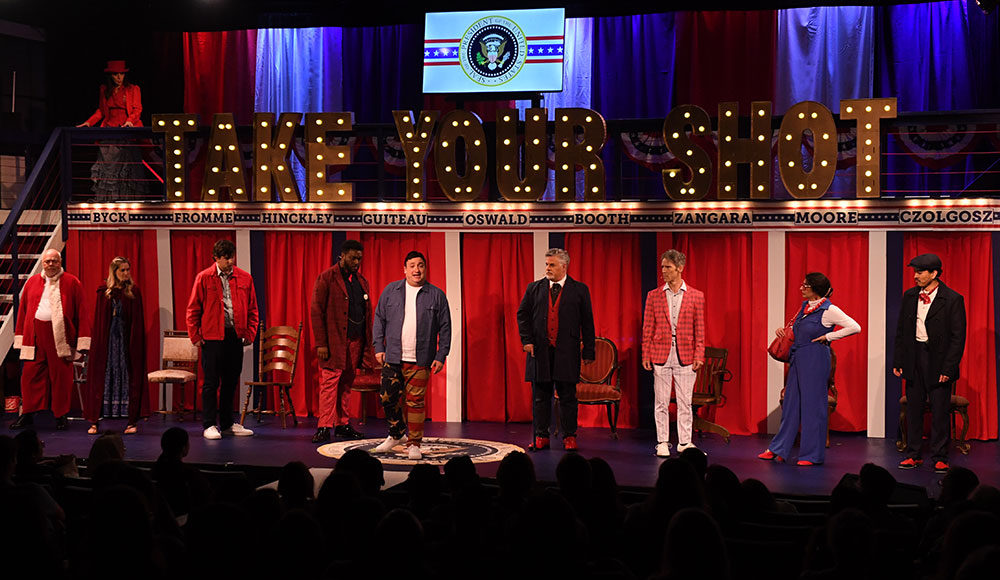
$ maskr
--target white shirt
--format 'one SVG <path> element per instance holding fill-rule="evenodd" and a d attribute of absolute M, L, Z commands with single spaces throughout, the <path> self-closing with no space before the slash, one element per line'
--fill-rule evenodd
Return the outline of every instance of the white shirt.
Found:
<path fill-rule="evenodd" d="M 673 335 L 676 336 L 676 330 L 680 311 L 683 299 L 683 293 L 686 292 L 686 283 L 682 279 L 682 284 L 676 293 L 671 290 L 669 284 L 664 284 L 663 289 L 668 300 L 670 320 Z"/>
<path fill-rule="evenodd" d="M 34 316 L 36 320 L 47 321 L 52 321 L 51 300 L 51 296 L 54 285 L 51 278 L 47 277 L 43 272 L 42 276 L 45 281 L 43 292 Z"/>
<path fill-rule="evenodd" d="M 412 362 L 416 361 L 417 323 L 417 315 L 416 300 L 420 287 L 404 283 L 405 291 L 405 304 L 401 340 L 401 360 L 407 362 Z"/>
<path fill-rule="evenodd" d="M 549 280 L 550 282 L 550 293 L 551 291 L 552 286 L 557 284 L 564 288 L 565 283 L 567 276 L 565 275 L 560 279 L 555 281 Z M 560 288 L 561 292 L 562 288 Z"/>
<path fill-rule="evenodd" d="M 844 313 L 839 307 L 831 304 L 824 312 L 821 321 L 824 326 L 840 326 L 840 329 L 826 334 L 825 337 L 827 341 L 832 341 L 844 338 L 860 332 L 862 328 L 855 320 Z M 821 299 L 809 301 L 809 306 L 815 306 Z"/>
<path fill-rule="evenodd" d="M 930 301 L 926 304 L 921 301 L 918 293 L 917 305 L 916 328 L 915 337 L 917 342 L 928 342 L 928 337 L 925 325 L 925 320 L 931 305 L 936 297 L 936 293 L 940 285 L 938 283 L 933 291 L 929 292 Z"/>

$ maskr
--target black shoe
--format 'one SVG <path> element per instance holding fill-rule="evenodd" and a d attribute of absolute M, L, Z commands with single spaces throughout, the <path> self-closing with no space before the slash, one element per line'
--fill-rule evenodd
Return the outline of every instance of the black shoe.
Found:
<path fill-rule="evenodd" d="M 29 426 L 33 425 L 33 417 L 31 413 L 26 413 L 21 415 L 20 415 L 16 421 L 9 425 L 9 430 L 18 430 L 23 429 Z"/>
<path fill-rule="evenodd" d="M 330 434 L 330 429 L 327 427 L 319 427 L 316 432 L 312 438 L 312 443 L 321 443 L 329 441 L 331 437 Z"/>
<path fill-rule="evenodd" d="M 66 416 L 56 417 L 56 429 L 62 431 L 67 430 L 68 426 L 68 421 Z"/>
<path fill-rule="evenodd" d="M 335 436 L 346 439 L 363 439 L 364 435 L 353 428 L 350 424 L 336 426 L 335 431 Z"/>

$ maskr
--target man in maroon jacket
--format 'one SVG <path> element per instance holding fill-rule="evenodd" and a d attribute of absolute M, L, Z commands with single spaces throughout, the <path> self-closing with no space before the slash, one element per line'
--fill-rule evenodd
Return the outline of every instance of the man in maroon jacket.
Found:
<path fill-rule="evenodd" d="M 339 262 L 319 275 L 315 283 L 311 308 L 311 316 L 320 374 L 318 428 L 312 439 L 313 443 L 322 443 L 330 440 L 331 426 L 336 436 L 348 439 L 360 439 L 364 436 L 350 425 L 348 410 L 352 384 L 358 367 L 374 369 L 374 354 L 372 336 L 372 308 L 368 281 L 358 272 L 364 252 L 362 244 L 356 240 L 347 240 L 342 244 Z"/>
<path fill-rule="evenodd" d="M 202 349 L 202 364 L 204 371 L 203 402 L 203 436 L 207 439 L 221 439 L 223 434 L 235 436 L 252 436 L 253 432 L 234 422 L 234 398 L 242 368 L 244 346 L 252 343 L 258 330 L 259 318 L 253 281 L 249 273 L 235 266 L 235 243 L 224 239 L 216 242 L 212 248 L 215 264 L 197 274 L 187 309 L 187 323 L 190 341 Z"/>

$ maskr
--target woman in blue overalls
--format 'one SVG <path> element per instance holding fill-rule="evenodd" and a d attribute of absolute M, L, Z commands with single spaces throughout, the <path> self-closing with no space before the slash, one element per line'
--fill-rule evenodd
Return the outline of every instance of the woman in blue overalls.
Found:
<path fill-rule="evenodd" d="M 794 321 L 793 329 L 794 335 L 779 430 L 766 451 L 758 455 L 759 459 L 782 461 L 789 456 L 796 436 L 801 428 L 799 460 L 796 465 L 809 466 L 824 463 L 828 415 L 828 386 L 831 364 L 830 342 L 858 333 L 861 329 L 860 325 L 828 300 L 833 291 L 829 279 L 820 272 L 808 273 L 800 287 L 804 301 Z M 778 337 L 784 333 L 784 328 L 776 330 Z M 835 331 L 836 326 L 842 327 Z"/>

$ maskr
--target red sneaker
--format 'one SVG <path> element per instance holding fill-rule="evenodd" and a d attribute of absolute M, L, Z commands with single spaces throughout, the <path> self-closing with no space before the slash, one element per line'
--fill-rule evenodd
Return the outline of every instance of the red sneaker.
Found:
<path fill-rule="evenodd" d="M 541 450 L 548 449 L 550 445 L 550 439 L 547 437 L 535 437 L 533 444 L 529 445 L 528 449 L 531 451 L 537 451 Z"/>
<path fill-rule="evenodd" d="M 920 459 L 906 458 L 898 464 L 898 468 L 903 469 L 913 469 L 921 465 L 924 462 Z"/>
<path fill-rule="evenodd" d="M 568 451 L 574 451 L 578 450 L 576 439 L 574 436 L 568 436 L 564 438 L 564 449 Z"/>
<path fill-rule="evenodd" d="M 801 460 L 797 461 L 796 465 L 801 466 L 812 466 L 817 465 L 816 463 L 806 460 Z"/>
<path fill-rule="evenodd" d="M 765 460 L 773 460 L 780 463 L 784 462 L 784 458 L 774 453 L 768 449 L 756 456 L 760 459 Z"/>
<path fill-rule="evenodd" d="M 937 473 L 947 473 L 950 467 L 948 463 L 944 461 L 937 461 L 934 466 L 934 471 Z"/>

